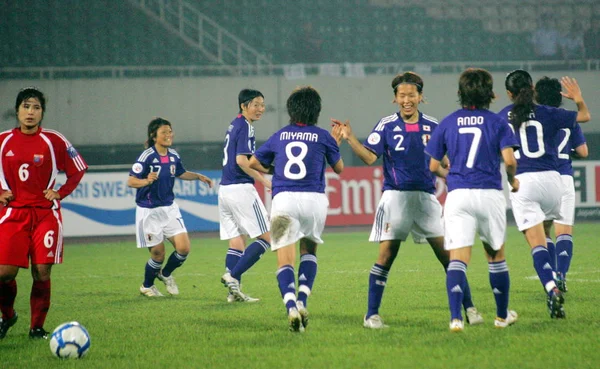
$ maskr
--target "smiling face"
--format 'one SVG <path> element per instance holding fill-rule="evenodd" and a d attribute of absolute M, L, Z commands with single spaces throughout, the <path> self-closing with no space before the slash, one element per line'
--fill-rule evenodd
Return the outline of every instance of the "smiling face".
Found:
<path fill-rule="evenodd" d="M 37 98 L 32 97 L 22 101 L 18 108 L 17 117 L 22 132 L 27 133 L 36 131 L 43 117 L 43 111 L 42 106 L 40 102 Z"/>
<path fill-rule="evenodd" d="M 418 89 L 416 85 L 408 83 L 402 83 L 396 88 L 395 102 L 398 104 L 401 116 L 405 121 L 413 120 L 418 117 L 418 106 L 422 99 L 422 95 L 418 91 Z"/>
<path fill-rule="evenodd" d="M 260 120 L 266 109 L 265 105 L 264 98 L 260 96 L 258 96 L 246 104 L 241 104 L 242 114 L 247 120 L 251 122 L 255 121 Z"/>
<path fill-rule="evenodd" d="M 157 146 L 161 146 L 165 148 L 169 148 L 172 144 L 173 138 L 173 132 L 171 126 L 167 125 L 163 125 L 158 128 L 158 129 L 156 133 L 155 141 L 155 145 Z"/>

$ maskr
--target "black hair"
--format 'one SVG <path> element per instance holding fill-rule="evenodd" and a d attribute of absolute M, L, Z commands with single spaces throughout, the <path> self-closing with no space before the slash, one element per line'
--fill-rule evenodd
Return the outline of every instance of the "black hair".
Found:
<path fill-rule="evenodd" d="M 523 70 L 514 70 L 507 75 L 505 82 L 505 86 L 507 91 L 511 92 L 512 98 L 514 104 L 510 114 L 510 122 L 517 131 L 523 122 L 529 120 L 529 115 L 533 112 L 535 105 L 533 100 L 534 94 L 532 78 L 528 72 Z"/>
<path fill-rule="evenodd" d="M 479 68 L 468 68 L 459 76 L 459 89 L 458 91 L 459 101 L 462 107 L 481 109 L 487 109 L 495 97 L 493 90 L 493 79 L 491 74 L 486 70 Z"/>
<path fill-rule="evenodd" d="M 313 87 L 307 86 L 296 88 L 289 97 L 286 104 L 288 113 L 290 118 L 290 124 L 301 123 L 308 125 L 316 125 L 321 111 L 321 98 L 318 92 Z"/>
<path fill-rule="evenodd" d="M 162 118 L 158 117 L 150 121 L 148 125 L 147 132 L 147 140 L 145 144 L 145 147 L 151 147 L 155 145 L 155 140 L 157 133 L 158 129 L 162 126 L 166 125 L 170 127 L 172 127 L 170 122 Z"/>
<path fill-rule="evenodd" d="M 15 113 L 18 117 L 19 108 L 23 101 L 33 98 L 37 99 L 40 103 L 42 110 L 42 120 L 43 118 L 43 114 L 46 108 L 46 99 L 43 93 L 37 87 L 29 86 L 31 87 L 26 87 L 20 90 L 17 96 L 15 104 Z M 41 125 L 41 119 L 39 124 Z"/>
<path fill-rule="evenodd" d="M 422 94 L 424 85 L 423 79 L 417 74 L 413 72 L 409 71 L 401 74 L 396 75 L 393 79 L 391 83 L 391 87 L 393 88 L 394 96 L 396 95 L 397 89 L 399 85 L 404 83 L 409 84 L 415 85 L 419 94 Z"/>
<path fill-rule="evenodd" d="M 260 91 L 251 89 L 244 89 L 242 90 L 241 90 L 238 96 L 238 103 L 239 113 L 242 113 L 242 109 L 241 107 L 242 105 L 247 106 L 253 99 L 257 97 L 262 97 L 264 100 L 264 96 Z"/>
<path fill-rule="evenodd" d="M 562 88 L 561 84 L 558 79 L 545 76 L 538 80 L 535 86 L 535 99 L 538 104 L 550 106 L 555 107 L 559 107 L 562 103 L 562 97 L 561 92 Z"/>

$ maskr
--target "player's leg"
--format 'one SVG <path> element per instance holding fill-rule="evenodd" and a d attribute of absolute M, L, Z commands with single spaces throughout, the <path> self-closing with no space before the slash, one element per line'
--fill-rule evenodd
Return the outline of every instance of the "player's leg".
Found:
<path fill-rule="evenodd" d="M 304 330 L 302 323 L 302 318 L 297 308 L 295 280 L 295 272 L 293 267 L 296 255 L 296 247 L 294 243 L 283 246 L 278 246 L 276 250 L 278 267 L 276 275 L 279 288 L 288 316 L 289 329 L 294 332 L 299 332 Z M 278 219 L 274 218 L 274 223 L 276 223 Z M 274 230 L 277 224 L 273 224 Z"/>
<path fill-rule="evenodd" d="M 233 190 L 232 186 L 219 186 L 218 200 L 219 220 L 220 225 L 219 229 L 220 233 L 220 240 L 228 240 L 228 249 L 225 258 L 225 272 L 230 273 L 234 268 L 240 259 L 244 251 L 246 242 L 246 238 L 233 213 L 235 209 L 236 199 L 233 195 Z M 222 278 L 221 282 L 226 286 L 226 281 Z"/>
<path fill-rule="evenodd" d="M 466 280 L 466 271 L 471 255 L 471 245 L 450 250 L 450 258 L 451 258 L 446 275 L 446 284 L 451 318 L 450 319 L 450 330 L 455 332 L 462 331 L 464 328 L 462 313 L 462 303 L 464 296 L 464 292 Z"/>
<path fill-rule="evenodd" d="M 165 207 L 161 207 L 152 209 L 140 207 L 136 207 L 136 239 L 138 248 L 144 248 L 148 249 L 150 256 L 145 265 L 143 282 L 139 289 L 141 294 L 151 297 L 158 297 L 163 296 L 153 283 L 161 270 L 165 255 L 163 227 L 169 220 L 167 217 L 168 213 L 165 211 Z"/>
<path fill-rule="evenodd" d="M 0 339 L 3 339 L 6 335 L 10 327 L 11 327 L 16 323 L 18 316 L 14 308 L 14 303 L 17 293 L 17 288 L 16 277 L 18 273 L 19 267 L 12 265 L 0 265 L 0 310 L 1 314 L 0 323 Z"/>
<path fill-rule="evenodd" d="M 573 255 L 573 240 L 572 236 L 575 214 L 575 193 L 573 177 L 566 175 L 561 175 L 562 182 L 565 189 L 561 201 L 560 217 L 555 220 L 556 246 L 556 261 L 557 283 L 560 291 L 567 292 L 566 281 L 566 275 L 570 267 L 571 260 Z"/>
<path fill-rule="evenodd" d="M 0 225 L 0 309 L 1 313 L 0 326 L 0 339 L 5 337 L 10 327 L 16 323 L 18 316 L 14 308 L 14 304 L 17 293 L 17 284 L 16 277 L 20 268 L 29 268 L 29 240 L 30 236 L 29 231 L 31 229 L 30 220 L 30 209 L 18 209 L 3 207 L 0 211 L 0 217 L 4 220 Z"/>
<path fill-rule="evenodd" d="M 50 307 L 51 295 L 51 274 L 52 264 L 36 264 L 32 263 L 31 272 L 33 279 L 32 287 L 30 297 L 31 319 L 29 334 L 30 338 L 43 339 L 47 339 L 48 333 L 43 327 Z"/>
<path fill-rule="evenodd" d="M 556 271 L 556 256 L 555 249 L 556 247 L 553 239 L 551 234 L 553 221 L 544 221 L 544 228 L 546 239 L 546 245 L 552 264 L 553 270 Z"/>
<path fill-rule="evenodd" d="M 510 293 L 510 279 L 504 251 L 504 244 L 497 251 L 489 243 L 483 242 L 488 262 L 489 276 L 489 281 L 495 300 L 497 309 L 496 318 L 494 323 L 497 328 L 504 328 L 515 323 L 518 317 L 516 312 L 508 309 Z"/>
<path fill-rule="evenodd" d="M 47 338 L 47 333 L 43 327 L 50 306 L 51 294 L 51 276 L 52 264 L 62 264 L 63 246 L 63 228 L 61 215 L 59 211 L 50 209 L 32 209 L 37 221 L 31 234 L 31 247 L 30 255 L 32 267 L 31 272 L 33 279 L 32 287 L 30 296 L 31 320 L 29 336 L 32 338 Z"/>
<path fill-rule="evenodd" d="M 170 254 L 164 267 L 157 276 L 165 285 L 168 293 L 172 295 L 178 295 L 179 291 L 178 287 L 172 274 L 174 270 L 182 266 L 188 257 L 190 250 L 190 241 L 187 230 L 178 206 L 175 202 L 165 209 L 168 221 L 163 226 L 163 236 L 168 239 L 174 247 L 174 251 Z"/>
<path fill-rule="evenodd" d="M 298 272 L 298 302 L 302 304 L 305 308 L 307 305 L 307 300 L 311 293 L 314 282 L 316 278 L 318 268 L 316 251 L 317 249 L 317 243 L 307 238 L 300 239 L 300 262 Z"/>

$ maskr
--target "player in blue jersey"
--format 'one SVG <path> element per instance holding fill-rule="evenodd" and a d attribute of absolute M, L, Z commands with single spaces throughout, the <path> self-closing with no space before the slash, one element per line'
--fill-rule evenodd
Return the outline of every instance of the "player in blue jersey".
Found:
<path fill-rule="evenodd" d="M 242 274 L 252 267 L 270 247 L 270 238 L 268 216 L 267 212 L 254 186 L 255 180 L 261 183 L 267 188 L 271 188 L 271 182 L 255 170 L 249 167 L 249 159 L 255 150 L 255 136 L 253 123 L 260 120 L 265 110 L 264 96 L 260 91 L 249 89 L 243 89 L 238 96 L 239 114 L 230 124 L 225 135 L 222 177 L 218 194 L 218 201 L 220 221 L 220 240 L 228 240 L 229 246 L 225 260 L 226 273 L 222 277 L 222 283 L 229 288 L 228 302 L 255 302 L 259 300 L 242 293 L 240 285 Z M 246 247 L 246 240 L 249 237 L 256 240 Z"/>
<path fill-rule="evenodd" d="M 519 181 L 515 178 L 516 164 L 514 149 L 519 145 L 507 121 L 488 109 L 495 96 L 493 90 L 493 80 L 490 73 L 483 69 L 469 68 L 460 75 L 458 95 L 462 108 L 444 118 L 432 136 L 425 150 L 431 156 L 430 170 L 440 176 L 446 177 L 449 192 L 445 204 L 445 248 L 450 251 L 450 261 L 447 272 L 446 283 L 451 316 L 450 329 L 456 332 L 462 331 L 464 326 L 461 310 L 461 303 L 466 282 L 466 273 L 477 231 L 487 254 L 490 284 L 496 301 L 495 327 L 504 328 L 517 321 L 517 313 L 508 309 L 510 280 L 504 252 L 506 225 L 506 200 L 502 190 L 500 167 L 501 157 L 505 162 L 507 176 L 513 192 L 519 191 Z M 449 170 L 442 167 L 441 163 L 446 155 L 451 164 Z"/>
<path fill-rule="evenodd" d="M 588 122 L 591 116 L 576 80 L 564 76 L 561 81 L 566 92 L 562 93 L 564 97 L 574 100 L 578 108 L 577 112 L 541 105 L 534 104 L 534 87 L 530 74 L 523 70 L 514 70 L 507 75 L 505 85 L 509 99 L 514 103 L 502 109 L 499 114 L 510 122 L 516 134 L 520 147 L 515 156 L 518 162 L 517 177 L 520 183 L 520 191 L 509 194 L 513 212 L 518 229 L 522 231 L 531 249 L 534 267 L 547 294 L 547 304 L 551 318 L 564 318 L 564 294 L 558 289 L 553 277 L 552 263 L 547 249 L 544 225 L 544 221 L 560 218 L 561 199 L 564 188 L 558 169 L 558 156 L 559 134 L 562 129 L 574 129 L 577 122 Z"/>
<path fill-rule="evenodd" d="M 394 102 L 399 106 L 399 112 L 381 119 L 363 144 L 356 138 L 349 123 L 343 123 L 332 118 L 333 123 L 341 129 L 344 138 L 358 157 L 369 166 L 382 156 L 384 173 L 383 193 L 378 206 L 369 241 L 379 243 L 379 255 L 377 261 L 371 269 L 369 277 L 368 308 L 363 320 L 363 327 L 374 329 L 387 328 L 379 314 L 379 310 L 390 270 L 402 243 L 412 231 L 427 240 L 443 267 L 447 269 L 450 260 L 448 252 L 444 250 L 444 235 L 441 206 L 434 194 L 435 190 L 435 176 L 429 171 L 429 157 L 425 154 L 424 149 L 431 135 L 437 127 L 437 120 L 422 113 L 417 109 L 423 98 L 423 79 L 412 71 L 394 76 L 391 85 L 394 95 Z M 473 305 L 467 283 L 465 291 L 464 307 L 471 324 L 480 324 L 484 320 Z"/>
<path fill-rule="evenodd" d="M 129 187 L 136 188 L 136 235 L 138 248 L 148 248 L 151 258 L 146 262 L 144 280 L 139 292 L 145 296 L 154 297 L 164 296 L 154 285 L 155 278 L 159 278 L 166 286 L 167 292 L 172 295 L 178 295 L 179 291 L 172 272 L 184 263 L 190 251 L 190 241 L 178 205 L 174 201 L 173 189 L 176 177 L 185 180 L 199 180 L 213 187 L 211 179 L 201 174 L 187 171 L 182 164 L 180 156 L 175 150 L 170 148 L 172 144 L 173 134 L 171 123 L 163 118 L 155 118 L 148 125 L 148 138 L 146 144 L 147 149 L 141 154 L 133 165 L 127 183 Z M 165 267 L 161 270 L 165 257 L 164 239 L 169 240 L 175 249 L 168 259 Z"/>
<path fill-rule="evenodd" d="M 321 234 L 324 229 L 329 201 L 325 193 L 325 168 L 330 165 L 336 174 L 340 174 L 344 167 L 336 138 L 327 131 L 316 126 L 321 110 L 321 98 L 317 91 L 311 87 L 300 87 L 293 91 L 287 101 L 287 109 L 290 119 L 290 124 L 281 129 L 269 138 L 266 143 L 257 150 L 251 160 L 251 167 L 264 173 L 273 172 L 272 187 L 273 200 L 271 209 L 272 249 L 277 252 L 278 265 L 277 276 L 279 287 L 288 315 L 290 331 L 303 332 L 308 322 L 307 300 L 311 293 L 317 272 L 317 245 L 322 243 Z M 295 243 L 300 240 L 300 264 L 298 270 L 298 289 L 296 289 L 296 281 L 294 267 L 296 255 Z M 335 135 L 339 138 L 339 129 L 335 128 Z"/>
<path fill-rule="evenodd" d="M 560 217 L 554 220 L 556 239 L 556 246 L 550 234 L 551 225 L 546 226 L 546 236 L 547 246 L 555 273 L 555 279 L 560 290 L 566 293 L 566 274 L 569 269 L 573 251 L 573 240 L 572 236 L 575 213 L 575 193 L 571 155 L 581 158 L 588 157 L 588 148 L 580 125 L 576 124 L 574 129 L 562 128 L 559 133 L 558 171 L 561 177 L 565 191 L 562 196 Z M 542 77 L 535 85 L 535 99 L 538 104 L 556 107 L 562 105 L 561 85 L 557 78 Z"/>

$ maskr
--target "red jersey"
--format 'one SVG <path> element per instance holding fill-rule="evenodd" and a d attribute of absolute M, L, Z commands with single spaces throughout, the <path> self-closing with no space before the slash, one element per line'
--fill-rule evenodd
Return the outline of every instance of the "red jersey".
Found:
<path fill-rule="evenodd" d="M 2 189 L 12 191 L 14 199 L 9 202 L 8 206 L 17 208 L 21 207 L 60 208 L 59 201 L 49 202 L 42 191 L 54 188 L 58 171 L 65 172 L 67 181 L 58 191 L 62 199 L 74 190 L 88 166 L 68 140 L 59 132 L 40 127 L 36 133 L 29 135 L 22 133 L 19 128 L 0 133 L 0 184 Z M 69 177 L 74 177 L 75 181 L 69 181 Z"/>

